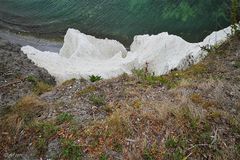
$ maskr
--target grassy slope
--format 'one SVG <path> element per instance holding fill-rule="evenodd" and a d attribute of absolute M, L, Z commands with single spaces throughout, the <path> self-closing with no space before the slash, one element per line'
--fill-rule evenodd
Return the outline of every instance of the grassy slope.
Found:
<path fill-rule="evenodd" d="M 39 157 L 44 157 L 48 149 L 48 144 L 54 140 L 59 141 L 60 148 L 57 154 L 53 155 L 57 159 L 118 159 L 174 159 L 178 160 L 189 159 L 240 159 L 240 45 L 240 36 L 236 35 L 220 46 L 210 51 L 209 55 L 200 63 L 191 67 L 185 71 L 174 71 L 169 75 L 158 77 L 154 77 L 140 70 L 134 72 L 134 76 L 123 75 L 114 79 L 101 81 L 90 84 L 81 80 L 71 80 L 56 88 L 51 92 L 40 97 L 34 96 L 24 97 L 6 116 L 1 119 L 0 128 L 2 132 L 0 150 L 4 153 L 27 153 L 26 148 L 29 148 L 29 144 L 35 148 L 35 154 Z M 79 121 L 83 115 L 80 109 L 85 109 L 84 113 L 90 117 Z"/>

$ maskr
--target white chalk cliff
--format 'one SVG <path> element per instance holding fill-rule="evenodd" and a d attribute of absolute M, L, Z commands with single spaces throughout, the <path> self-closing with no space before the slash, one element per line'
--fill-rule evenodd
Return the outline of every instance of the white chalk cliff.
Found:
<path fill-rule="evenodd" d="M 72 78 L 87 78 L 91 75 L 99 75 L 106 79 L 118 76 L 124 73 L 130 74 L 133 68 L 144 68 L 148 62 L 149 71 L 155 73 L 155 75 L 160 75 L 165 74 L 174 69 L 183 69 L 192 64 L 199 62 L 208 52 L 202 50 L 201 47 L 215 45 L 227 39 L 227 38 L 231 32 L 231 26 L 222 30 L 213 33 L 205 38 L 203 42 L 195 43 L 190 43 L 175 35 L 170 35 L 166 32 L 155 35 L 145 35 L 135 36 L 129 52 L 125 48 L 122 44 L 115 40 L 103 39 L 98 39 L 93 36 L 84 34 L 77 30 L 73 29 L 68 29 L 64 39 L 64 44 L 59 53 L 47 52 L 40 51 L 30 46 L 26 46 L 22 47 L 22 50 L 37 66 L 45 68 L 50 74 L 54 76 L 59 83 Z"/>

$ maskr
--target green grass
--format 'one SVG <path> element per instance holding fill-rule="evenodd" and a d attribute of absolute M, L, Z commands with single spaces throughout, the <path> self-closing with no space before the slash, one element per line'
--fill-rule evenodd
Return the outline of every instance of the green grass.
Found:
<path fill-rule="evenodd" d="M 36 137 L 37 135 L 37 139 L 35 145 L 35 146 L 37 150 L 39 155 L 41 155 L 45 153 L 47 149 L 48 142 L 52 137 L 56 135 L 59 128 L 52 123 L 50 122 L 34 122 L 31 127 L 35 132 Z"/>
<path fill-rule="evenodd" d="M 61 124 L 65 122 L 70 122 L 73 118 L 74 116 L 68 113 L 62 113 L 58 115 L 57 118 L 57 123 L 60 124 Z"/>
<path fill-rule="evenodd" d="M 104 96 L 92 95 L 91 95 L 89 99 L 92 104 L 96 106 L 102 106 L 106 104 L 106 102 Z"/>
<path fill-rule="evenodd" d="M 62 148 L 61 146 L 62 150 L 61 148 L 61 156 L 63 159 L 76 160 L 81 160 L 83 155 L 83 153 L 80 145 L 76 144 L 73 140 L 66 139 L 62 139 L 61 144 Z"/>
<path fill-rule="evenodd" d="M 156 76 L 153 74 L 147 72 L 147 74 L 144 69 L 135 69 L 131 72 L 133 72 L 133 75 L 137 77 L 141 83 L 154 86 L 159 85 L 164 85 L 168 87 L 169 88 L 174 88 L 176 85 L 173 80 L 172 82 L 171 79 L 170 79 L 166 76 Z"/>
<path fill-rule="evenodd" d="M 26 79 L 27 81 L 32 83 L 36 84 L 38 80 L 35 76 L 31 75 L 29 75 Z"/>

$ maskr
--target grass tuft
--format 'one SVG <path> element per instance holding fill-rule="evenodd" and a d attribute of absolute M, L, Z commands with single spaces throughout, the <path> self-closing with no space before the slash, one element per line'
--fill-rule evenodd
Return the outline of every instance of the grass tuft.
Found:
<path fill-rule="evenodd" d="M 96 106 L 102 106 L 106 104 L 106 102 L 104 96 L 92 95 L 91 95 L 89 99 L 92 104 Z"/>
<path fill-rule="evenodd" d="M 65 122 L 70 122 L 73 118 L 74 116 L 68 113 L 61 113 L 61 114 L 57 116 L 57 123 L 60 124 L 64 123 Z"/>

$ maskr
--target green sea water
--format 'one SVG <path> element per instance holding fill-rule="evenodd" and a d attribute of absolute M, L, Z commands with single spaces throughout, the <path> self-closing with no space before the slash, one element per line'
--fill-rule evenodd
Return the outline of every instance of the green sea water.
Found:
<path fill-rule="evenodd" d="M 50 37 L 52 36 L 57 37 L 62 37 L 68 28 L 74 28 L 78 29 L 82 32 L 100 37 L 114 38 L 126 44 L 130 44 L 134 35 L 145 34 L 155 34 L 166 31 L 170 33 L 178 35 L 191 42 L 196 42 L 201 40 L 207 35 L 213 31 L 229 26 L 230 0 L 0 0 L 0 27 L 14 31 Z"/>

